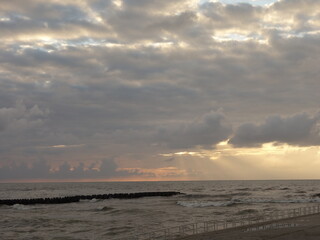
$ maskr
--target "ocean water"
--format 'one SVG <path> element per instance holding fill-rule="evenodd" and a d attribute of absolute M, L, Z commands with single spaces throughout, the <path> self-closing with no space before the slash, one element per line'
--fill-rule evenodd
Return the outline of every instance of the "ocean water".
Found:
<path fill-rule="evenodd" d="M 316 205 L 320 204 L 320 198 L 316 196 L 320 191 L 320 181 L 314 180 L 298 180 L 296 181 L 203 181 L 181 182 L 110 182 L 88 183 L 4 183 L 0 184 L 0 199 L 59 197 L 65 196 L 80 195 L 158 191 L 179 191 L 185 194 L 169 197 L 148 197 L 137 199 L 116 199 L 98 200 L 94 199 L 72 203 L 53 205 L 17 205 L 10 206 L 0 205 L 0 239 L 5 240 L 46 240 L 113 239 L 120 239 L 132 235 L 184 224 L 237 217 L 248 213 L 266 214 L 279 210 Z"/>

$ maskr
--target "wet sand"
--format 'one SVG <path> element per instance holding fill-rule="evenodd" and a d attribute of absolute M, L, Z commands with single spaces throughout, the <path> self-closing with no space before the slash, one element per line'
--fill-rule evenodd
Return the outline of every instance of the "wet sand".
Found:
<path fill-rule="evenodd" d="M 304 216 L 287 219 L 272 221 L 266 223 L 262 223 L 249 226 L 241 227 L 230 229 L 218 231 L 195 235 L 181 238 L 178 240 L 266 240 L 270 239 L 275 240 L 320 240 L 320 214 L 316 214 L 314 215 Z"/>

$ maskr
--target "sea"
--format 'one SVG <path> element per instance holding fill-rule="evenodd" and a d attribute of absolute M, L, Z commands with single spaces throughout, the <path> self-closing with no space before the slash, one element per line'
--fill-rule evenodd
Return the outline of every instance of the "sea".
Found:
<path fill-rule="evenodd" d="M 248 214 L 267 214 L 282 210 L 316 205 L 320 204 L 320 180 L 270 180 L 268 181 L 189 181 L 155 182 L 131 182 L 45 183 L 0 183 L 0 199 L 15 199 L 57 197 L 80 195 L 168 191 L 178 191 L 184 194 L 167 197 L 148 197 L 133 199 L 109 199 L 103 200 L 91 199 L 73 203 L 44 205 L 40 204 L 34 205 L 26 205 L 16 204 L 12 206 L 0 205 L 0 240 L 76 240 L 125 239 L 136 234 L 145 233 L 185 224 L 216 220 L 228 219 Z"/>

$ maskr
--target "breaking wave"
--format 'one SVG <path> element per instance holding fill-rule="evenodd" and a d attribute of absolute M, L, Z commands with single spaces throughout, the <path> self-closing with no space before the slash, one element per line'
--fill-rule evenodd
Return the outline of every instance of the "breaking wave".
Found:
<path fill-rule="evenodd" d="M 31 207 L 21 204 L 15 204 L 11 207 L 14 209 L 19 210 L 27 210 L 31 209 Z"/>

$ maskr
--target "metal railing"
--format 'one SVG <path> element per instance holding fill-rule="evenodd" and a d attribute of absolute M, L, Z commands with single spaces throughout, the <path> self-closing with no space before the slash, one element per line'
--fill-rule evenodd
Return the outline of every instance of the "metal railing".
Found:
<path fill-rule="evenodd" d="M 286 223 L 278 222 L 272 222 L 274 223 L 266 224 L 261 224 L 263 225 L 258 224 L 252 226 L 248 226 L 244 231 L 245 232 L 250 232 L 263 230 L 274 229 L 289 228 L 293 228 L 298 226 L 300 225 L 296 223 L 284 222 Z"/>
<path fill-rule="evenodd" d="M 184 225 L 172 227 L 156 231 L 134 235 L 129 237 L 121 238 L 121 240 L 173 240 L 192 235 L 209 232 L 222 230 L 239 227 L 251 226 L 250 228 L 246 228 L 245 231 L 253 231 L 259 229 L 268 229 L 272 228 L 272 224 L 261 226 L 261 228 L 257 228 L 259 224 L 263 224 L 271 221 L 294 218 L 294 217 L 310 215 L 320 213 L 320 205 L 315 206 L 302 207 L 293 209 L 289 209 L 267 214 L 249 214 L 239 218 L 228 219 L 224 220 L 214 220 L 197 223 L 186 224 Z"/>

